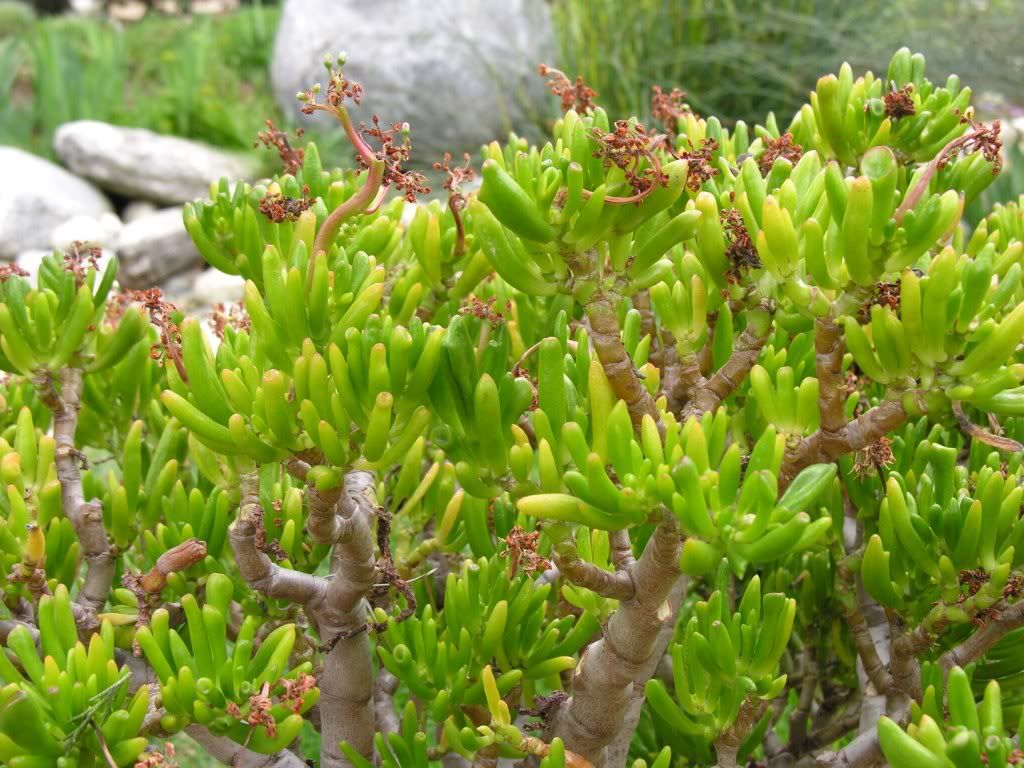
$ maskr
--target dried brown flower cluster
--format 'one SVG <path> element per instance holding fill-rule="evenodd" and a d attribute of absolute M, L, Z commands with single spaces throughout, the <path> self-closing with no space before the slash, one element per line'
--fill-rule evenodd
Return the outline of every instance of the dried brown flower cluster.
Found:
<path fill-rule="evenodd" d="M 581 76 L 577 76 L 574 82 L 564 72 L 541 63 L 538 67 L 538 72 L 541 76 L 550 78 L 546 84 L 551 93 L 561 99 L 562 112 L 573 109 L 581 114 L 596 108 L 595 100 L 598 95 L 597 91 L 585 84 Z"/>
<path fill-rule="evenodd" d="M 905 117 L 915 115 L 916 109 L 912 98 L 913 84 L 907 84 L 904 87 L 887 92 L 883 97 L 885 115 L 892 119 L 899 119 Z"/>
<path fill-rule="evenodd" d="M 546 571 L 551 565 L 550 561 L 537 553 L 537 548 L 540 535 L 540 531 L 526 532 L 518 525 L 513 527 L 504 540 L 507 547 L 507 554 L 509 558 L 509 578 L 514 578 L 521 568 L 527 575 Z"/>
<path fill-rule="evenodd" d="M 1002 169 L 1003 163 L 1002 156 L 1001 123 L 998 119 L 987 125 L 974 120 L 969 109 L 968 114 L 961 114 L 960 121 L 968 126 L 968 130 L 964 135 L 953 141 L 944 148 L 936 160 L 936 166 L 938 170 L 942 169 L 959 154 L 971 154 L 980 151 L 987 161 L 993 164 L 992 175 L 997 175 Z"/>
<path fill-rule="evenodd" d="M 688 104 L 684 102 L 686 93 L 677 87 L 666 93 L 659 85 L 653 85 L 652 89 L 651 104 L 651 115 L 653 119 L 661 123 L 665 131 L 673 135 L 678 133 L 681 119 L 692 112 Z"/>
<path fill-rule="evenodd" d="M 174 760 L 175 754 L 175 749 L 174 744 L 166 741 L 163 752 L 156 750 L 147 750 L 140 756 L 134 766 L 134 768 L 178 768 L 178 763 Z"/>
<path fill-rule="evenodd" d="M 493 326 L 499 325 L 505 322 L 505 318 L 503 313 L 495 309 L 496 297 L 489 297 L 486 302 L 481 300 L 475 296 L 471 296 L 469 300 L 469 305 L 460 308 L 459 313 L 465 315 L 470 315 L 489 323 Z M 510 309 L 510 303 L 506 301 L 506 312 Z"/>
<path fill-rule="evenodd" d="M 278 194 L 268 194 L 259 201 L 259 211 L 271 221 L 277 223 L 297 220 L 302 213 L 310 208 L 315 204 L 315 200 L 311 198 L 294 198 Z"/>
<path fill-rule="evenodd" d="M 883 469 L 895 461 L 895 457 L 892 448 L 891 440 L 883 436 L 874 441 L 865 448 L 855 454 L 854 472 L 861 477 L 876 474 L 880 477 L 884 476 Z"/>
<path fill-rule="evenodd" d="M 5 263 L 0 265 L 0 283 L 4 282 L 12 276 L 24 277 L 28 277 L 29 273 L 15 263 Z"/>
<path fill-rule="evenodd" d="M 160 341 L 151 348 L 151 357 L 155 360 L 171 359 L 183 381 L 188 381 L 181 354 L 181 331 L 171 314 L 177 310 L 175 305 L 165 300 L 161 288 L 153 288 L 141 291 L 135 291 L 130 294 L 131 300 L 139 302 L 149 315 L 150 321 L 160 332 Z"/>
<path fill-rule="evenodd" d="M 593 129 L 593 136 L 599 145 L 599 150 L 593 154 L 602 160 L 606 167 L 613 165 L 621 169 L 632 189 L 635 197 L 641 198 L 658 186 L 664 186 L 669 179 L 661 170 L 661 163 L 654 150 L 665 141 L 663 135 L 651 136 L 641 124 L 635 121 L 617 120 L 611 131 L 606 132 L 598 128 Z"/>
<path fill-rule="evenodd" d="M 762 266 L 755 247 L 738 210 L 730 208 L 720 211 L 720 219 L 728 241 L 726 254 L 731 264 L 731 269 L 728 276 L 731 281 L 737 282 L 741 279 L 744 272 L 750 269 L 756 269 Z"/>
<path fill-rule="evenodd" d="M 766 136 L 763 140 L 764 149 L 757 159 L 759 168 L 763 176 L 767 176 L 776 160 L 781 157 L 788 160 L 795 165 L 801 159 L 803 152 L 802 147 L 794 142 L 792 134 L 787 132 L 776 139 Z"/>
<path fill-rule="evenodd" d="M 219 302 L 214 305 L 209 323 L 217 339 L 224 340 L 227 328 L 248 332 L 250 328 L 250 320 L 243 303 L 235 303 L 228 305 Z"/>
<path fill-rule="evenodd" d="M 373 115 L 371 127 L 360 123 L 359 132 L 364 139 L 368 137 L 380 142 L 380 149 L 374 154 L 385 164 L 383 182 L 385 186 L 391 186 L 402 192 L 406 200 L 414 203 L 417 194 L 426 194 L 430 192 L 426 177 L 421 173 L 414 171 L 402 171 L 401 164 L 409 159 L 411 147 L 408 137 L 408 124 L 392 124 L 390 128 L 382 128 L 378 115 Z M 363 168 L 368 168 L 369 164 L 361 155 L 357 155 L 357 161 Z M 404 137 L 401 143 L 396 143 L 395 139 L 400 133 Z"/>
<path fill-rule="evenodd" d="M 452 167 L 451 163 L 452 157 L 450 152 L 445 152 L 442 161 L 433 163 L 433 169 L 446 174 L 446 179 L 442 187 L 450 192 L 457 192 L 461 184 L 476 179 L 476 174 L 471 165 L 471 159 L 468 153 L 463 154 L 464 165 Z"/>
<path fill-rule="evenodd" d="M 692 191 L 698 191 L 704 183 L 715 176 L 720 174 L 720 170 L 713 165 L 713 156 L 719 145 L 715 139 L 706 138 L 694 149 L 675 152 L 676 157 L 688 160 L 688 175 L 687 186 Z"/>
<path fill-rule="evenodd" d="M 96 245 L 76 240 L 69 245 L 64 254 L 64 270 L 74 275 L 75 286 L 80 286 L 85 280 L 87 274 L 90 269 L 98 271 L 99 267 L 98 261 L 102 254 L 102 249 Z"/>
<path fill-rule="evenodd" d="M 259 132 L 253 146 L 257 147 L 261 145 L 267 148 L 276 150 L 280 158 L 283 173 L 294 175 L 298 173 L 302 166 L 304 158 L 304 150 L 300 148 L 293 148 L 289 141 L 287 133 L 278 129 L 272 120 L 268 119 L 266 122 L 267 130 Z M 296 139 L 301 139 L 304 132 L 302 128 L 298 128 L 295 132 Z"/>

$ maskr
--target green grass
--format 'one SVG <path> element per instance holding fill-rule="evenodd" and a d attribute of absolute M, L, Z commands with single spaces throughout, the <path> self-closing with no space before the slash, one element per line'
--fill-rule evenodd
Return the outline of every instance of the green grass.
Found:
<path fill-rule="evenodd" d="M 13 144 L 44 155 L 52 155 L 52 135 L 61 123 L 78 119 L 96 119 L 205 141 L 216 145 L 238 149 L 250 148 L 266 117 L 281 119 L 271 96 L 267 68 L 279 11 L 254 5 L 229 16 L 188 20 L 151 15 L 139 23 L 122 28 L 102 21 L 68 18 L 37 20 L 19 34 L 0 38 L 0 143 Z"/>
<path fill-rule="evenodd" d="M 771 110 L 785 120 L 806 99 L 818 76 L 833 71 L 846 59 L 857 69 L 869 67 L 882 72 L 894 50 L 905 44 L 926 54 L 933 81 L 953 71 L 981 88 L 997 91 L 1012 101 L 1024 102 L 1024 85 L 1013 62 L 1018 50 L 1014 34 L 1024 23 L 1024 5 L 1014 0 L 990 0 L 978 11 L 979 4 L 934 0 L 774 0 L 631 0 L 560 0 L 552 5 L 562 66 L 571 77 L 579 74 L 601 93 L 598 101 L 614 116 L 647 115 L 651 85 L 683 87 L 688 93 L 691 106 L 702 113 L 756 124 Z"/>

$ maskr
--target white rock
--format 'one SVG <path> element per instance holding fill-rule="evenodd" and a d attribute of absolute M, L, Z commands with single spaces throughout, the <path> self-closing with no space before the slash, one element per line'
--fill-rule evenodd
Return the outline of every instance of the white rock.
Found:
<path fill-rule="evenodd" d="M 128 203 L 121 212 L 122 224 L 126 224 L 157 212 L 158 208 L 155 204 L 145 201 L 138 200 Z"/>
<path fill-rule="evenodd" d="M 101 122 L 84 120 L 64 124 L 58 128 L 54 141 L 54 147 L 62 162 L 75 172 L 116 193 L 167 204 L 180 203 L 207 196 L 210 182 L 225 176 L 231 179 L 254 177 L 257 170 L 254 159 L 185 139 L 157 134 L 144 129 L 120 127 Z"/>
<path fill-rule="evenodd" d="M 105 213 L 99 217 L 98 222 L 104 233 L 105 238 L 104 242 L 108 242 L 112 243 L 116 241 L 123 227 L 121 219 L 115 213 Z"/>
<path fill-rule="evenodd" d="M 15 264 L 22 269 L 28 272 L 28 279 L 34 286 L 39 268 L 41 263 L 44 258 L 52 253 L 52 250 L 29 250 L 18 254 L 14 260 Z"/>
<path fill-rule="evenodd" d="M 149 288 L 172 276 L 203 263 L 184 226 L 180 207 L 164 209 L 133 221 L 122 228 L 118 244 L 120 282 L 127 288 L 136 289 Z"/>
<path fill-rule="evenodd" d="M 56 226 L 51 233 L 50 244 L 54 249 L 63 250 L 76 241 L 98 245 L 104 245 L 109 244 L 106 231 L 96 217 L 83 215 L 76 215 Z"/>
<path fill-rule="evenodd" d="M 76 14 L 89 16 L 98 15 L 103 9 L 103 0 L 70 0 L 69 5 L 71 11 Z"/>
<path fill-rule="evenodd" d="M 13 260 L 20 252 L 49 247 L 53 228 L 76 215 L 95 217 L 111 210 L 111 204 L 102 193 L 91 184 L 51 162 L 13 147 L 0 146 L 0 177 L 6 181 L 0 188 L 0 260 Z"/>
<path fill-rule="evenodd" d="M 361 106 L 352 108 L 357 119 L 368 121 L 376 113 L 384 124 L 408 121 L 412 127 L 413 162 L 425 168 L 449 150 L 458 159 L 464 151 L 476 155 L 480 146 L 494 139 L 505 139 L 511 129 L 525 136 L 537 135 L 542 117 L 551 111 L 552 103 L 536 70 L 537 64 L 554 60 L 554 49 L 548 5 L 544 0 L 435 0 L 426 3 L 403 0 L 286 0 L 276 38 L 271 69 L 275 97 L 286 112 L 301 118 L 295 94 L 325 80 L 324 55 L 347 51 L 346 76 L 366 87 Z M 323 126 L 323 115 L 314 122 Z"/>
<path fill-rule="evenodd" d="M 215 269 L 208 269 L 202 272 L 194 284 L 192 294 L 196 302 L 208 305 L 213 305 L 219 303 L 229 304 L 241 301 L 243 297 L 244 279 L 240 276 L 227 274 Z"/>

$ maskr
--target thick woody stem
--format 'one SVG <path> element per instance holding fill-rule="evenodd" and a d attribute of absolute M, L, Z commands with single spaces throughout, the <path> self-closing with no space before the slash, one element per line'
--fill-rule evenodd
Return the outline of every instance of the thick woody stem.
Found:
<path fill-rule="evenodd" d="M 781 493 L 802 469 L 813 464 L 833 462 L 843 455 L 863 449 L 905 422 L 907 414 L 899 400 L 886 400 L 849 423 L 846 418 L 842 368 L 844 349 L 842 330 L 835 320 L 833 315 L 840 314 L 863 299 L 861 293 L 856 292 L 848 295 L 838 302 L 832 315 L 815 320 L 816 377 L 819 383 L 819 404 L 820 422 L 818 430 L 789 449 L 779 475 L 779 487 Z"/>
<path fill-rule="evenodd" d="M 885 764 L 885 759 L 878 740 L 876 728 L 862 733 L 838 752 L 825 752 L 818 756 L 816 762 L 817 768 L 872 768 Z"/>
<path fill-rule="evenodd" d="M 221 763 L 232 768 L 305 768 L 306 762 L 293 752 L 285 750 L 269 755 L 260 754 L 244 748 L 230 738 L 214 735 L 205 727 L 194 724 L 185 728 L 185 732 L 209 754 Z"/>
<path fill-rule="evenodd" d="M 258 475 L 253 471 L 240 475 L 241 497 L 238 517 L 229 532 L 229 538 L 236 563 L 240 573 L 251 588 L 267 597 L 288 600 L 302 606 L 325 594 L 326 584 L 323 579 L 300 571 L 282 568 L 274 563 L 256 544 L 257 527 L 255 521 L 259 514 Z"/>
<path fill-rule="evenodd" d="M 641 290 L 632 296 L 631 302 L 633 307 L 640 313 L 641 323 L 641 335 L 649 335 L 652 340 L 652 348 L 648 358 L 660 368 L 663 362 L 661 345 L 659 341 L 655 316 L 652 308 L 649 291 Z"/>
<path fill-rule="evenodd" d="M 395 733 L 399 731 L 400 725 L 399 719 L 394 706 L 393 697 L 399 683 L 398 679 L 391 673 L 385 669 L 381 669 L 378 674 L 375 683 L 374 706 L 375 712 L 376 730 L 384 734 Z"/>
<path fill-rule="evenodd" d="M 844 347 L 841 327 L 830 317 L 816 319 L 815 324 L 816 375 L 819 385 L 819 399 L 820 429 L 825 433 L 838 434 L 847 423 L 845 412 L 843 393 L 842 366 Z"/>
<path fill-rule="evenodd" d="M 792 450 L 788 451 L 779 475 L 780 492 L 785 489 L 801 470 L 814 464 L 829 463 L 844 455 L 865 448 L 905 422 L 908 414 L 898 400 L 886 400 L 867 411 L 835 433 L 825 432 L 821 428 L 808 437 L 801 440 Z"/>
<path fill-rule="evenodd" d="M 609 540 L 611 561 L 617 570 L 622 570 L 627 568 L 635 563 L 632 544 L 629 534 L 627 530 L 610 531 L 608 535 Z"/>
<path fill-rule="evenodd" d="M 606 571 L 580 558 L 576 546 L 571 540 L 567 539 L 556 544 L 553 550 L 554 562 L 562 576 L 575 586 L 590 590 L 607 598 L 619 600 L 631 600 L 635 593 L 633 581 L 625 570 Z"/>
<path fill-rule="evenodd" d="M 606 768 L 617 768 L 627 765 L 629 749 L 646 700 L 645 690 L 646 682 L 653 677 L 659 665 L 665 657 L 666 650 L 674 635 L 676 621 L 681 604 L 687 590 L 689 582 L 684 576 L 676 581 L 667 600 L 671 614 L 664 622 L 659 632 L 653 653 L 643 665 L 634 679 L 632 691 L 622 727 L 607 749 L 605 760 Z"/>
<path fill-rule="evenodd" d="M 697 355 L 693 353 L 685 353 L 680 357 L 678 347 L 674 345 L 666 349 L 667 370 L 666 387 L 670 403 L 674 407 L 674 412 L 679 413 L 691 402 L 697 390 L 706 382 Z"/>
<path fill-rule="evenodd" d="M 650 539 L 642 555 L 627 572 L 632 580 L 635 591 L 633 598 L 621 602 L 608 621 L 601 639 L 587 647 L 572 675 L 572 695 L 554 713 L 546 740 L 561 737 L 567 748 L 589 761 L 597 768 L 604 768 L 606 748 L 622 728 L 635 684 L 644 685 L 639 680 L 641 670 L 655 652 L 658 639 L 664 624 L 672 619 L 672 611 L 667 599 L 680 577 L 678 565 L 681 540 L 674 517 L 666 513 Z"/>
<path fill-rule="evenodd" d="M 808 725 L 818 681 L 818 669 L 817 650 L 815 645 L 807 642 L 803 651 L 801 664 L 802 678 L 799 697 L 797 706 L 791 714 L 789 722 L 789 751 L 793 754 L 800 754 L 808 740 Z"/>
<path fill-rule="evenodd" d="M 638 377 L 632 362 L 621 340 L 621 331 L 615 307 L 615 296 L 603 290 L 599 290 L 584 303 L 584 308 L 589 324 L 593 346 L 615 396 L 625 402 L 635 428 L 639 428 L 644 415 L 650 415 L 662 430 L 661 419 L 653 399 Z"/>
<path fill-rule="evenodd" d="M 115 573 L 115 563 L 103 523 L 101 503 L 97 500 L 85 501 L 79 464 L 82 457 L 74 443 L 83 385 L 83 375 L 81 369 L 70 367 L 60 372 L 63 380 L 59 396 L 50 378 L 37 382 L 43 403 L 52 411 L 54 419 L 55 463 L 60 484 L 63 511 L 74 527 L 81 545 L 86 565 L 84 581 L 75 602 L 84 609 L 81 616 L 76 615 L 76 621 L 87 621 L 105 605 Z"/>
<path fill-rule="evenodd" d="M 767 701 L 745 699 L 740 708 L 737 717 L 732 726 L 715 741 L 715 748 L 718 768 L 738 768 L 737 753 L 752 729 L 758 722 L 764 714 L 768 705 Z"/>
<path fill-rule="evenodd" d="M 945 674 L 954 666 L 964 666 L 980 658 L 1010 631 L 1024 626 L 1024 602 L 1019 602 L 1000 611 L 993 617 L 988 619 L 985 625 L 976 631 L 961 643 L 940 656 L 939 663 Z"/>
<path fill-rule="evenodd" d="M 330 645 L 319 682 L 322 744 L 320 768 L 348 768 L 351 764 L 337 746 L 344 741 L 365 757 L 372 757 L 375 726 L 374 699 L 374 678 L 371 643 L 365 628 L 367 607 L 365 597 L 373 585 L 376 571 L 373 528 L 377 513 L 377 502 L 373 473 L 359 471 L 346 474 L 344 492 L 339 500 L 340 509 L 338 534 L 332 553 L 332 577 L 323 608 L 316 615 L 321 638 Z"/>
<path fill-rule="evenodd" d="M 759 354 L 767 339 L 771 324 L 771 314 L 763 307 L 750 312 L 747 326 L 737 339 L 730 357 L 721 368 L 708 379 L 700 378 L 682 412 L 681 420 L 685 422 L 691 417 L 699 418 L 705 413 L 717 409 L 724 400 L 740 386 L 756 362 Z M 700 370 L 696 357 L 691 355 L 698 374 Z"/>
<path fill-rule="evenodd" d="M 372 756 L 375 727 L 374 704 L 374 680 L 370 642 L 367 636 L 364 598 L 374 583 L 375 565 L 372 525 L 376 515 L 376 500 L 372 473 L 352 472 L 346 475 L 344 490 L 337 501 L 341 514 L 332 513 L 335 519 L 331 577 L 325 578 L 278 567 L 256 545 L 254 520 L 258 505 L 258 475 L 251 472 L 241 476 L 242 498 L 238 517 L 230 532 L 230 539 L 239 571 L 252 588 L 267 596 L 290 600 L 303 608 L 328 649 L 319 679 L 322 746 L 320 768 L 349 768 L 352 763 L 340 752 L 339 743 L 347 742 L 364 757 Z"/>
<path fill-rule="evenodd" d="M 890 690 L 893 684 L 892 677 L 879 655 L 878 650 L 871 635 L 870 629 L 858 605 L 852 601 L 845 611 L 846 618 L 850 628 L 853 641 L 864 668 L 865 673 L 877 692 L 883 694 Z"/>

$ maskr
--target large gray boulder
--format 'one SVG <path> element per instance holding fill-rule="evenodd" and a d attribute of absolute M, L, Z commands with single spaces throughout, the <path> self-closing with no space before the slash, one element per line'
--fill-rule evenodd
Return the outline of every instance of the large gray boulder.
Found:
<path fill-rule="evenodd" d="M 5 181 L 0 187 L 0 260 L 11 261 L 21 252 L 50 247 L 52 230 L 66 220 L 79 215 L 98 217 L 112 210 L 110 203 L 98 189 L 57 165 L 39 157 L 12 147 L 0 146 L 0 177 Z"/>
<path fill-rule="evenodd" d="M 136 219 L 125 225 L 121 231 L 118 245 L 119 279 L 124 288 L 143 289 L 155 286 L 169 277 L 203 264 L 203 260 L 191 240 L 183 224 L 181 208 L 174 207 L 161 210 L 155 213 Z"/>
<path fill-rule="evenodd" d="M 259 172 L 254 159 L 189 140 L 158 134 L 144 129 L 120 127 L 97 121 L 82 120 L 64 124 L 58 128 L 54 140 L 54 148 L 63 163 L 74 172 L 91 180 L 102 187 L 122 195 L 167 204 L 183 203 L 208 194 L 210 182 L 225 176 L 231 179 L 254 177 Z"/>
<path fill-rule="evenodd" d="M 537 64 L 554 60 L 548 2 L 539 0 L 286 0 L 276 40 L 271 71 L 275 96 L 286 112 L 300 116 L 295 95 L 319 81 L 326 86 L 323 54 L 347 52 L 346 76 L 365 86 L 363 105 L 352 110 L 357 119 L 368 121 L 376 113 L 384 124 L 408 121 L 412 129 L 412 164 L 425 168 L 449 150 L 457 158 L 465 151 L 475 157 L 481 145 L 495 139 L 504 140 L 511 129 L 525 136 L 535 136 L 552 103 L 536 70 Z M 314 118 L 322 125 L 326 118 L 320 114 Z"/>

